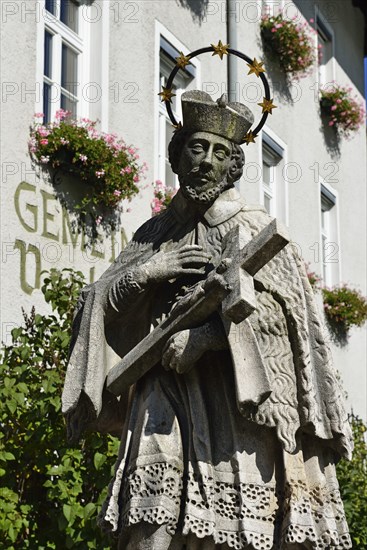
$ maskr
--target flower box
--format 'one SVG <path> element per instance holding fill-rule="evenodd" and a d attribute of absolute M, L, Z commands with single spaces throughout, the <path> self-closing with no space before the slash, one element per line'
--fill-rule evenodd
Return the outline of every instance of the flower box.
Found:
<path fill-rule="evenodd" d="M 305 76 L 315 61 L 315 56 L 312 35 L 315 31 L 307 22 L 302 23 L 298 22 L 294 17 L 291 21 L 286 19 L 280 14 L 272 16 L 266 14 L 262 17 L 260 25 L 261 34 L 264 45 L 265 51 L 268 57 L 277 61 L 285 73 L 296 77 Z"/>

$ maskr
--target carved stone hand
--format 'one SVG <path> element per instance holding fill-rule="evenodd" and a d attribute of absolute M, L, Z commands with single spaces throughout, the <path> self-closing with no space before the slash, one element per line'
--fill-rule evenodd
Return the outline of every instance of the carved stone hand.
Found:
<path fill-rule="evenodd" d="M 172 369 L 181 374 L 189 371 L 206 351 L 227 349 L 228 343 L 221 323 L 218 319 L 213 319 L 201 327 L 181 331 L 175 334 L 168 340 L 163 352 L 162 360 L 162 364 L 166 370 Z"/>
<path fill-rule="evenodd" d="M 204 252 L 202 247 L 197 245 L 186 245 L 179 250 L 170 251 L 166 252 L 162 250 L 157 253 L 147 262 L 140 267 L 140 278 L 137 282 L 144 285 L 148 282 L 157 283 L 183 276 L 189 274 L 203 274 L 203 268 L 210 260 L 210 256 Z"/>
<path fill-rule="evenodd" d="M 201 356 L 206 350 L 202 348 L 202 344 L 200 335 L 202 332 L 201 327 L 198 329 L 188 329 L 174 334 L 168 341 L 165 348 L 162 359 L 162 364 L 167 370 L 172 369 L 181 374 L 190 370 Z"/>

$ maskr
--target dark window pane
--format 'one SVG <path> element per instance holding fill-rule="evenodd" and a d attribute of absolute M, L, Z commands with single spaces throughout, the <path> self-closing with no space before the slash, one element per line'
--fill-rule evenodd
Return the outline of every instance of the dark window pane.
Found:
<path fill-rule="evenodd" d="M 77 116 L 77 101 L 69 98 L 65 95 L 61 93 L 61 108 L 72 113 L 72 116 L 75 117 Z"/>
<path fill-rule="evenodd" d="M 44 46 L 44 75 L 50 78 L 52 78 L 52 36 L 49 32 L 45 31 Z"/>
<path fill-rule="evenodd" d="M 43 120 L 44 124 L 50 122 L 51 116 L 51 85 L 47 83 L 44 83 L 43 90 L 43 108 L 44 118 Z"/>
<path fill-rule="evenodd" d="M 78 30 L 78 6 L 71 0 L 61 0 L 60 9 L 60 20 L 77 34 Z"/>
<path fill-rule="evenodd" d="M 54 15 L 56 14 L 56 0 L 46 0 L 45 2 L 45 6 L 46 10 Z"/>
<path fill-rule="evenodd" d="M 62 46 L 62 64 L 61 85 L 64 89 L 68 91 L 74 95 L 77 95 L 77 68 L 78 54 L 64 43 Z"/>

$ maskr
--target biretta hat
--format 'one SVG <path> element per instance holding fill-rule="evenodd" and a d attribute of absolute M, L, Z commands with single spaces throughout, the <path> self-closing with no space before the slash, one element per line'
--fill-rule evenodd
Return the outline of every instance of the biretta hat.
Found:
<path fill-rule="evenodd" d="M 243 104 L 236 102 L 228 103 L 227 97 L 224 93 L 215 103 L 209 94 L 198 90 L 193 90 L 182 94 L 183 129 L 192 132 L 206 132 L 213 133 L 241 145 L 244 141 L 244 137 L 254 121 L 254 117 L 251 111 Z"/>

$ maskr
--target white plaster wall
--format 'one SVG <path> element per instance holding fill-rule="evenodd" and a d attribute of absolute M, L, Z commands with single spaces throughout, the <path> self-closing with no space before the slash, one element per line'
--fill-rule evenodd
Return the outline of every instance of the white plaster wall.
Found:
<path fill-rule="evenodd" d="M 13 250 L 15 239 L 27 237 L 19 224 L 14 208 L 14 194 L 18 183 L 24 179 L 34 183 L 35 179 L 31 168 L 29 159 L 26 154 L 29 125 L 33 118 L 35 101 L 39 98 L 39 87 L 36 93 L 25 94 L 26 90 L 35 90 L 37 20 L 42 16 L 40 10 L 33 14 L 26 11 L 37 9 L 37 2 L 10 2 L 2 4 L 2 39 L 1 58 L 2 84 L 1 121 L 1 238 L 2 242 L 1 255 L 1 308 L 2 312 L 1 327 L 3 340 L 9 328 L 9 323 L 17 323 L 21 317 L 21 305 L 28 311 L 35 300 L 21 292 L 19 284 L 19 254 Z"/>

